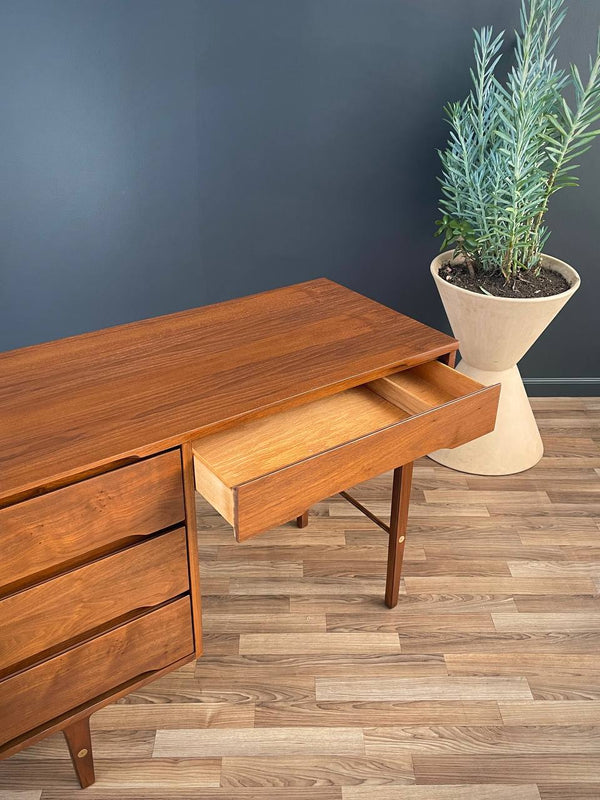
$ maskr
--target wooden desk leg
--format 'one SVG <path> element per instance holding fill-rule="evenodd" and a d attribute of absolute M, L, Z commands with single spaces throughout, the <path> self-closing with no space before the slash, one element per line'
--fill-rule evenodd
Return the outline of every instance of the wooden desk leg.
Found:
<path fill-rule="evenodd" d="M 413 462 L 409 463 L 394 470 L 389 541 L 385 598 L 385 603 L 390 609 L 398 604 L 399 587 L 405 543 L 413 467 Z"/>
<path fill-rule="evenodd" d="M 444 363 L 453 368 L 455 367 L 456 363 L 457 351 L 453 351 L 440 357 L 439 360 Z"/>
<path fill-rule="evenodd" d="M 66 727 L 63 731 L 71 757 L 74 768 L 82 788 L 86 788 L 95 782 L 95 778 L 89 720 L 89 716 Z"/>
<path fill-rule="evenodd" d="M 301 514 L 303 515 L 298 516 L 296 520 L 298 529 L 299 528 L 305 528 L 308 524 L 308 510 Z"/>

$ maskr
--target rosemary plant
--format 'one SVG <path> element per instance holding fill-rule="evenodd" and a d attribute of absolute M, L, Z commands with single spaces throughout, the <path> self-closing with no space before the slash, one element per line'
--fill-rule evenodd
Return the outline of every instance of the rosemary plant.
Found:
<path fill-rule="evenodd" d="M 590 147 L 592 140 L 600 131 L 591 127 L 600 117 L 600 34 L 595 58 L 590 57 L 589 76 L 584 83 L 575 64 L 567 71 L 559 69 L 554 53 L 559 28 L 566 15 L 562 0 L 523 0 L 520 16 L 521 29 L 516 35 L 514 64 L 503 83 L 496 76 L 495 71 L 501 56 L 504 33 L 495 36 L 490 26 L 475 32 L 475 66 L 471 69 L 472 89 L 466 99 L 448 104 L 444 111 L 451 128 L 446 150 L 439 152 L 442 164 L 440 212 L 444 215 L 436 224 L 443 239 L 442 250 L 453 244 L 456 255 L 462 255 L 471 273 L 501 271 L 507 282 L 516 280 L 525 271 L 541 269 L 541 254 L 550 233 L 544 222 L 550 197 L 564 187 L 577 185 L 575 159 Z M 563 94 L 569 85 L 573 87 L 574 101 L 570 106 Z"/>

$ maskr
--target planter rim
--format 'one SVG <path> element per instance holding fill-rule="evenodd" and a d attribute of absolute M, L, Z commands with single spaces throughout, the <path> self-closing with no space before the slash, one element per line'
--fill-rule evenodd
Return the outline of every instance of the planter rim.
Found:
<path fill-rule="evenodd" d="M 557 294 L 535 298 L 514 298 L 494 296 L 479 293 L 454 285 L 450 282 L 443 280 L 438 274 L 440 266 L 446 261 L 452 261 L 452 250 L 448 250 L 437 255 L 431 262 L 430 271 L 435 281 L 439 281 L 445 286 L 454 291 L 466 294 L 472 297 L 482 298 L 486 301 L 492 301 L 511 303 L 522 303 L 526 302 L 541 303 L 553 300 L 557 298 L 567 298 L 576 292 L 582 282 L 578 273 L 571 265 L 557 258 L 545 253 L 541 254 L 543 258 L 549 259 L 551 263 L 547 264 L 548 268 L 553 269 L 555 264 L 564 267 L 567 273 L 570 273 L 573 279 L 568 289 Z M 563 276 L 569 281 L 568 275 Z"/>

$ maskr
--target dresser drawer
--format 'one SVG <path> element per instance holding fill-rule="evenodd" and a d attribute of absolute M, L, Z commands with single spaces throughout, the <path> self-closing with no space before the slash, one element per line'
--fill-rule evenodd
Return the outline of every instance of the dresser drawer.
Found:
<path fill-rule="evenodd" d="M 0 745 L 34 729 L 118 687 L 153 671 L 161 669 L 193 652 L 192 622 L 189 597 L 184 597 L 97 637 L 62 654 L 0 682 Z"/>
<path fill-rule="evenodd" d="M 196 488 L 234 527 L 237 538 L 241 540 L 299 515 L 310 505 L 364 480 L 441 448 L 452 448 L 492 431 L 494 427 L 500 386 L 484 387 L 440 362 L 435 361 L 257 420 L 253 420 L 199 439 L 193 443 Z"/>
<path fill-rule="evenodd" d="M 56 653 L 73 640 L 117 620 L 126 614 L 159 605 L 189 590 L 187 551 L 185 529 L 181 528 L 130 547 L 0 600 L 0 674 L 51 649 Z"/>
<path fill-rule="evenodd" d="M 13 585 L 22 585 L 28 577 L 46 574 L 87 559 L 90 554 L 106 552 L 183 521 L 185 516 L 184 511 L 180 451 L 174 450 L 98 476 L 0 510 L 0 587 L 3 591 Z"/>

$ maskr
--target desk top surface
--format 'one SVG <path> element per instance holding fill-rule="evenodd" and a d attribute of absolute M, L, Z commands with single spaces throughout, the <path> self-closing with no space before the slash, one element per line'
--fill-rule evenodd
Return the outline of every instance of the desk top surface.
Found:
<path fill-rule="evenodd" d="M 39 487 L 58 485 L 63 480 L 133 456 L 144 456 L 189 440 L 201 433 L 223 427 L 236 420 L 266 413 L 271 409 L 298 404 L 437 357 L 456 349 L 456 340 L 328 280 L 320 279 L 218 304 L 146 320 L 0 354 L 0 505 L 26 496 Z"/>

